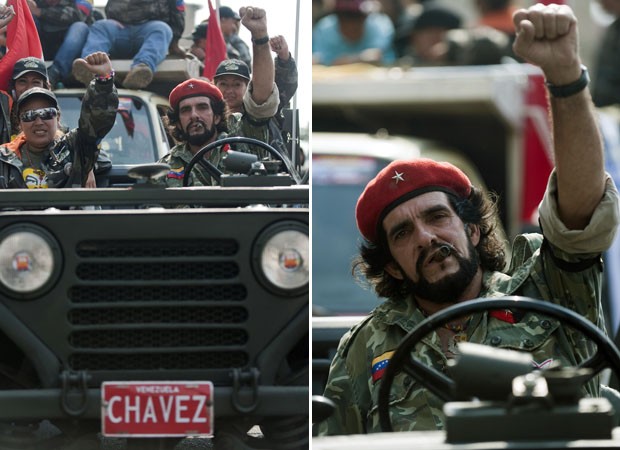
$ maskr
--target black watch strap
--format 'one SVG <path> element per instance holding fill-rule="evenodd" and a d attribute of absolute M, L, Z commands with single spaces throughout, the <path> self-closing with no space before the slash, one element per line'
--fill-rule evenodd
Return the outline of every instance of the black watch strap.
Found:
<path fill-rule="evenodd" d="M 550 93 L 553 97 L 562 98 L 568 97 L 576 94 L 580 92 L 585 89 L 588 84 L 590 80 L 587 67 L 583 65 L 581 67 L 581 74 L 579 78 L 575 81 L 571 83 L 564 85 L 554 85 L 548 82 L 545 82 L 546 86 Z"/>
<path fill-rule="evenodd" d="M 252 39 L 253 44 L 256 45 L 263 45 L 268 43 L 270 38 L 269 37 L 268 35 L 257 39 Z"/>

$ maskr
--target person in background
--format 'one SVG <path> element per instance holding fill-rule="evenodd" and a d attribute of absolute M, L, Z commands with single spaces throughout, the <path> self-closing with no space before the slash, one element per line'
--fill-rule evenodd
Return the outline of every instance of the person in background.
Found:
<path fill-rule="evenodd" d="M 39 58 L 31 57 L 19 59 L 14 66 L 12 76 L 9 84 L 9 88 L 14 105 L 24 92 L 34 87 L 39 87 L 45 89 L 51 89 L 45 62 Z M 95 173 L 98 176 L 105 174 L 110 170 L 112 165 L 110 160 L 103 152 L 99 152 L 95 165 L 93 170 L 89 172 L 85 187 L 89 188 L 93 188 L 97 187 Z M 20 146 L 25 137 L 21 129 L 19 119 L 17 112 L 17 108 L 13 108 L 10 115 L 12 135 L 10 141 L 15 142 L 15 145 Z M 59 127 L 57 132 L 59 138 L 66 130 Z"/>
<path fill-rule="evenodd" d="M 183 0 L 172 2 L 168 0 L 108 0 L 105 9 L 107 19 L 96 21 L 91 27 L 89 35 L 82 51 L 83 56 L 96 51 L 106 52 L 113 58 L 133 60 L 129 71 L 122 82 L 123 87 L 130 89 L 143 89 L 149 85 L 158 66 L 166 57 L 168 53 L 184 58 L 186 52 L 178 46 L 185 24 L 185 5 Z M 74 63 L 73 74 L 76 79 L 87 86 L 93 76 L 83 65 Z"/>
<path fill-rule="evenodd" d="M 395 59 L 395 54 L 392 44 L 394 36 L 394 25 L 389 17 L 379 12 L 374 12 L 377 3 L 367 0 L 336 0 L 332 13 L 321 19 L 314 26 L 312 36 L 313 63 L 329 66 L 362 62 L 383 65 L 388 65 L 393 63 Z"/>
<path fill-rule="evenodd" d="M 27 57 L 17 60 L 14 66 L 8 89 L 12 99 L 12 103 L 15 104 L 22 93 L 31 88 L 36 87 L 40 87 L 46 89 L 51 89 L 48 76 L 46 65 L 42 59 L 34 57 Z M 12 140 L 20 133 L 19 120 L 17 113 L 17 108 L 12 108 L 10 113 L 11 133 L 10 141 Z"/>
<path fill-rule="evenodd" d="M 403 54 L 398 61 L 398 65 L 407 66 L 475 65 L 499 64 L 505 56 L 512 56 L 511 41 L 507 34 L 487 26 L 477 26 L 463 29 L 461 16 L 451 9 L 435 2 L 425 2 L 419 16 L 411 17 L 407 26 L 403 27 L 401 39 L 405 41 L 405 45 L 399 45 Z"/>
<path fill-rule="evenodd" d="M 620 0 L 598 0 L 603 10 L 615 18 L 605 31 L 599 50 L 595 65 L 592 93 L 594 102 L 599 107 L 607 106 L 620 103 Z"/>
<path fill-rule="evenodd" d="M 289 50 L 288 44 L 284 36 L 274 36 L 269 42 L 271 50 L 277 55 L 274 60 L 275 70 L 275 82 L 278 88 L 280 95 L 280 102 L 277 113 L 270 121 L 270 141 L 271 145 L 281 151 L 287 153 L 292 159 L 293 143 L 293 131 L 292 126 L 298 125 L 294 123 L 286 129 L 286 120 L 284 112 L 285 109 L 290 109 L 290 102 L 297 90 L 298 84 L 298 73 L 296 63 Z M 299 162 L 303 163 L 304 153 L 299 150 Z M 300 136 L 298 130 L 295 130 L 296 142 Z"/>
<path fill-rule="evenodd" d="M 0 144 L 5 143 L 10 141 L 12 133 L 11 120 L 11 112 L 13 101 L 12 97 L 9 92 L 0 89 Z M 6 27 L 15 16 L 15 12 L 12 6 L 0 5 L 0 30 L 5 38 L 4 44 L 6 44 Z"/>
<path fill-rule="evenodd" d="M 48 69 L 49 82 L 52 89 L 57 88 L 71 72 L 73 61 L 80 56 L 89 33 L 89 25 L 92 21 L 92 3 L 85 0 L 28 0 L 28 5 L 35 22 L 41 43 L 45 60 L 53 62 Z"/>
<path fill-rule="evenodd" d="M 112 66 L 108 55 L 101 51 L 87 56 L 77 64 L 84 64 L 95 76 L 85 92 L 78 127 L 65 133 L 57 133 L 61 122 L 58 101 L 53 92 L 42 87 L 33 87 L 21 94 L 15 105 L 23 138 L 0 147 L 0 188 L 55 188 L 84 187 L 89 173 L 94 167 L 97 158 L 99 142 L 113 126 L 118 106 L 118 97 L 114 83 Z"/>
<path fill-rule="evenodd" d="M 513 14 L 517 9 L 512 0 L 476 0 L 476 5 L 479 15 L 477 22 L 475 26 L 490 27 L 504 33 L 510 37 L 512 43 L 516 33 L 512 19 Z"/>
<path fill-rule="evenodd" d="M 199 58 L 197 59 L 204 63 L 205 56 L 205 52 L 206 38 L 208 27 L 208 21 L 201 21 L 195 28 L 191 36 L 193 42 L 188 52 Z"/>
<path fill-rule="evenodd" d="M 251 56 L 248 45 L 243 41 L 239 35 L 240 22 L 241 18 L 238 13 L 229 7 L 225 6 L 221 6 L 219 9 L 219 14 L 221 30 L 227 47 L 227 55 L 228 59 L 241 59 L 248 67 L 252 67 Z"/>

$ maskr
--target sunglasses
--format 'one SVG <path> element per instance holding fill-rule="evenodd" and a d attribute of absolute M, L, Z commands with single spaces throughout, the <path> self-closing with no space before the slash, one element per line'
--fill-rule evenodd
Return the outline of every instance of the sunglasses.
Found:
<path fill-rule="evenodd" d="M 46 108 L 42 108 L 34 110 L 30 110 L 24 113 L 20 116 L 21 121 L 26 122 L 32 122 L 39 118 L 43 120 L 50 120 L 58 116 L 58 110 L 53 107 L 48 107 Z"/>

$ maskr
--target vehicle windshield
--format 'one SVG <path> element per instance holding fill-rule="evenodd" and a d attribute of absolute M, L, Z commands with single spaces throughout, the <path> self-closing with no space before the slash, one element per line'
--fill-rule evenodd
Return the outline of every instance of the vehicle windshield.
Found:
<path fill-rule="evenodd" d="M 158 124 L 151 124 L 147 108 L 143 101 L 137 97 L 119 96 L 119 105 L 115 122 L 113 127 L 103 140 L 101 144 L 101 149 L 114 165 L 130 165 L 150 163 L 159 160 L 152 130 Z M 62 113 L 62 124 L 71 128 L 77 126 L 81 108 L 82 96 L 69 96 L 61 95 L 58 99 Z"/>
<path fill-rule="evenodd" d="M 312 234 L 313 279 L 321 281 L 313 283 L 313 315 L 365 315 L 380 303 L 373 291 L 364 288 L 356 282 L 351 274 L 351 262 L 358 252 L 357 246 L 361 238 L 358 232 L 355 221 L 355 206 L 358 198 L 365 186 L 388 162 L 381 159 L 366 157 L 356 157 L 324 156 L 314 154 L 313 158 L 312 173 L 313 194 Z"/>

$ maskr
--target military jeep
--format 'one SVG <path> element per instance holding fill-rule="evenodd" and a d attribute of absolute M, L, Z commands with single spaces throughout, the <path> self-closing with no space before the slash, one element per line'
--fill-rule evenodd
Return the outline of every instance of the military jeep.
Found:
<path fill-rule="evenodd" d="M 221 186 L 206 187 L 164 188 L 153 180 L 166 169 L 154 164 L 126 168 L 131 181 L 127 186 L 90 189 L 0 191 L 0 373 L 0 448 L 106 448 L 111 440 L 133 448 L 174 448 L 187 438 L 203 438 L 210 448 L 248 448 L 293 449 L 308 448 L 309 425 L 309 243 L 309 186 L 295 183 L 289 167 L 264 169 L 257 160 L 246 173 L 222 175 Z"/>

